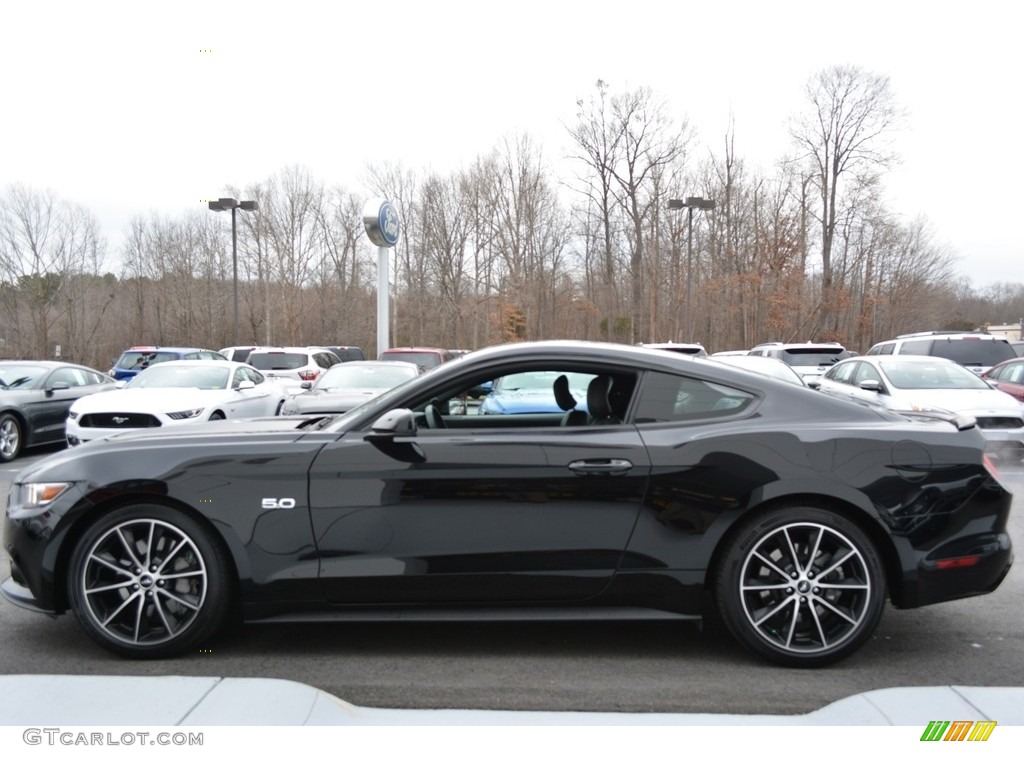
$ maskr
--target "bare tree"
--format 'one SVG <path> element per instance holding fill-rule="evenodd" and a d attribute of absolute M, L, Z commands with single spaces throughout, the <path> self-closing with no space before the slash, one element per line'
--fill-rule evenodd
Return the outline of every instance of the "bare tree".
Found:
<path fill-rule="evenodd" d="M 57 199 L 53 192 L 40 192 L 17 184 L 11 186 L 0 200 L 0 279 L 4 286 L 4 319 L 8 329 L 4 331 L 18 354 L 44 358 L 54 356 L 57 344 L 68 344 L 68 339 L 54 334 L 59 330 L 76 334 L 75 344 L 82 345 L 85 340 L 78 337 L 82 330 L 76 318 L 69 319 L 66 314 L 78 311 L 81 298 L 68 284 L 77 276 L 96 273 L 102 266 L 105 244 L 99 234 L 95 218 L 85 209 Z"/>
<path fill-rule="evenodd" d="M 811 78 L 806 87 L 808 107 L 791 125 L 791 134 L 800 149 L 800 155 L 811 165 L 819 197 L 818 219 L 820 226 L 825 332 L 837 330 L 832 307 L 834 293 L 833 250 L 840 210 L 843 205 L 841 186 L 847 179 L 858 177 L 862 184 L 873 178 L 878 170 L 889 167 L 895 158 L 888 149 L 887 140 L 901 118 L 887 77 L 872 74 L 851 66 L 836 66 L 820 72 Z"/>

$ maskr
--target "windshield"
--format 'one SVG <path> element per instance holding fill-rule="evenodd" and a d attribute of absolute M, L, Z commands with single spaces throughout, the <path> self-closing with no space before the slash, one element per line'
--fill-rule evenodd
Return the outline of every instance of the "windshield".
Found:
<path fill-rule="evenodd" d="M 322 375 L 314 388 L 321 390 L 340 389 L 389 389 L 417 376 L 417 371 L 401 366 L 394 367 L 389 365 L 380 366 L 344 364 L 334 366 Z"/>
<path fill-rule="evenodd" d="M 379 358 L 382 360 L 395 360 L 411 362 L 428 369 L 436 367 L 440 365 L 442 361 L 439 353 L 433 352 L 397 351 L 384 351 Z"/>
<path fill-rule="evenodd" d="M 223 366 L 204 366 L 176 365 L 164 363 L 147 369 L 132 379 L 125 387 L 133 389 L 148 388 L 183 388 L 222 389 L 226 388 L 230 372 L 228 368 Z"/>
<path fill-rule="evenodd" d="M 991 387 L 975 374 L 959 365 L 947 363 L 941 358 L 931 361 L 922 361 L 902 360 L 897 357 L 878 363 L 893 386 L 902 389 L 928 390 L 943 389 L 971 389 L 987 390 Z"/>
<path fill-rule="evenodd" d="M 0 369 L 0 387 L 6 390 L 21 389 L 30 389 L 37 388 L 39 382 L 46 373 L 46 369 L 38 366 L 16 365 L 2 365 Z"/>
<path fill-rule="evenodd" d="M 928 354 L 950 360 L 962 366 L 992 366 L 1016 356 L 1010 343 L 1004 339 L 988 339 L 976 338 L 946 339 L 919 341 L 906 341 L 900 351 L 905 354 Z M 924 349 L 930 347 L 928 351 L 918 351 L 918 348 Z"/>
<path fill-rule="evenodd" d="M 149 351 L 132 350 L 122 354 L 122 355 L 114 367 L 127 370 L 141 370 L 155 363 L 163 362 L 180 359 L 180 354 L 173 352 Z"/>
<path fill-rule="evenodd" d="M 248 364 L 260 370 L 292 370 L 304 367 L 308 364 L 309 355 L 302 353 L 270 352 L 266 353 L 252 353 L 247 360 Z"/>
<path fill-rule="evenodd" d="M 791 366 L 813 366 L 832 365 L 844 357 L 844 349 L 826 348 L 791 349 L 782 351 L 781 359 Z"/>

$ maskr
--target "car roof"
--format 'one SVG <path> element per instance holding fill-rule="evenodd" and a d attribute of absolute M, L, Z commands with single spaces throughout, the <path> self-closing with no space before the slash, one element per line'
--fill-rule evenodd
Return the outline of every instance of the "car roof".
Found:
<path fill-rule="evenodd" d="M 176 365 L 178 366 L 199 367 L 216 366 L 247 367 L 252 368 L 248 364 L 225 359 L 182 359 L 180 360 L 169 360 L 151 364 L 147 369 L 162 366 Z"/>
<path fill-rule="evenodd" d="M 432 352 L 445 354 L 449 352 L 448 348 L 430 347 L 394 347 L 384 350 L 385 353 L 390 352 Z"/>
<path fill-rule="evenodd" d="M 219 352 L 213 349 L 204 347 L 189 347 L 167 346 L 132 346 L 125 350 L 122 354 L 133 351 L 144 352 L 159 351 L 182 352 L 196 352 L 200 351 L 209 352 Z"/>
<path fill-rule="evenodd" d="M 1001 339 L 1008 339 L 1004 334 L 993 334 L 986 331 L 926 331 L 898 335 L 893 341 L 897 340 L 927 338 L 931 337 L 936 338 L 946 337 L 955 339 L 968 338 Z"/>
<path fill-rule="evenodd" d="M 946 365 L 960 367 L 964 367 L 952 360 L 942 357 L 929 355 L 907 354 L 899 355 L 862 355 L 845 359 L 839 362 L 846 363 L 853 361 L 861 361 L 879 364 L 920 363 L 926 363 L 934 365 Z"/>
<path fill-rule="evenodd" d="M 411 368 L 419 370 L 420 366 L 413 362 L 398 360 L 348 360 L 334 366 L 332 368 L 339 368 L 345 366 L 358 366 L 365 367 L 369 366 L 376 367 Z"/>
<path fill-rule="evenodd" d="M 673 342 L 648 343 L 642 343 L 638 345 L 642 347 L 656 349 L 685 350 L 692 350 L 697 351 L 706 349 L 702 344 L 694 342 Z"/>
<path fill-rule="evenodd" d="M 316 346 L 259 346 L 252 348 L 251 353 L 267 353 L 280 352 L 293 354 L 294 353 L 330 352 L 328 349 Z"/>
<path fill-rule="evenodd" d="M 830 341 L 816 342 L 808 341 L 806 342 L 768 342 L 755 345 L 752 349 L 769 348 L 798 349 L 823 348 L 840 349 L 845 351 L 845 348 L 840 342 Z"/>
<path fill-rule="evenodd" d="M 28 365 L 51 368 L 64 367 L 74 367 L 94 371 L 100 373 L 95 369 L 81 364 L 65 361 L 43 360 L 4 359 L 0 361 L 0 366 L 21 365 Z"/>

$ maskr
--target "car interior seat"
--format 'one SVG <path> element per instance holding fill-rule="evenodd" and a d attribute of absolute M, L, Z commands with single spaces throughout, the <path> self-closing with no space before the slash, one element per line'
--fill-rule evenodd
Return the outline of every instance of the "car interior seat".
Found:
<path fill-rule="evenodd" d="M 553 384 L 554 396 L 557 404 L 565 413 L 561 422 L 561 426 L 571 426 L 584 425 L 588 423 L 588 418 L 586 412 L 575 410 L 577 402 L 571 393 L 567 376 L 563 374 L 557 377 Z"/>
<path fill-rule="evenodd" d="M 589 383 L 587 394 L 587 402 L 590 424 L 620 424 L 620 419 L 613 414 L 609 399 L 609 392 L 612 381 L 609 375 L 598 375 Z"/>

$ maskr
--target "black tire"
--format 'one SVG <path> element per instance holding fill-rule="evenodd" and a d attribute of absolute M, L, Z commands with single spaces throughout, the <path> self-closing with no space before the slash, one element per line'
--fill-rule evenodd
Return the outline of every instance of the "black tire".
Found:
<path fill-rule="evenodd" d="M 154 504 L 138 504 L 110 513 L 92 524 L 74 547 L 68 577 L 68 592 L 73 613 L 89 635 L 103 647 L 127 658 L 148 659 L 169 657 L 198 648 L 223 626 L 233 601 L 233 581 L 226 554 L 201 525 L 182 512 Z"/>
<path fill-rule="evenodd" d="M 276 409 L 274 413 L 275 416 L 281 415 L 285 402 L 285 401 L 281 400 L 277 405 Z"/>
<path fill-rule="evenodd" d="M 22 429 L 18 418 L 9 413 L 0 415 L 0 462 L 8 462 L 17 458 L 20 454 L 22 447 Z"/>
<path fill-rule="evenodd" d="M 225 416 L 221 412 L 217 411 L 210 415 L 209 421 L 224 420 Z"/>
<path fill-rule="evenodd" d="M 881 617 L 886 597 L 885 574 L 876 547 L 858 526 L 835 512 L 812 507 L 792 507 L 773 511 L 747 522 L 729 542 L 714 582 L 715 601 L 724 624 L 740 643 L 757 654 L 782 665 L 809 668 L 829 665 L 851 654 L 869 639 Z"/>

